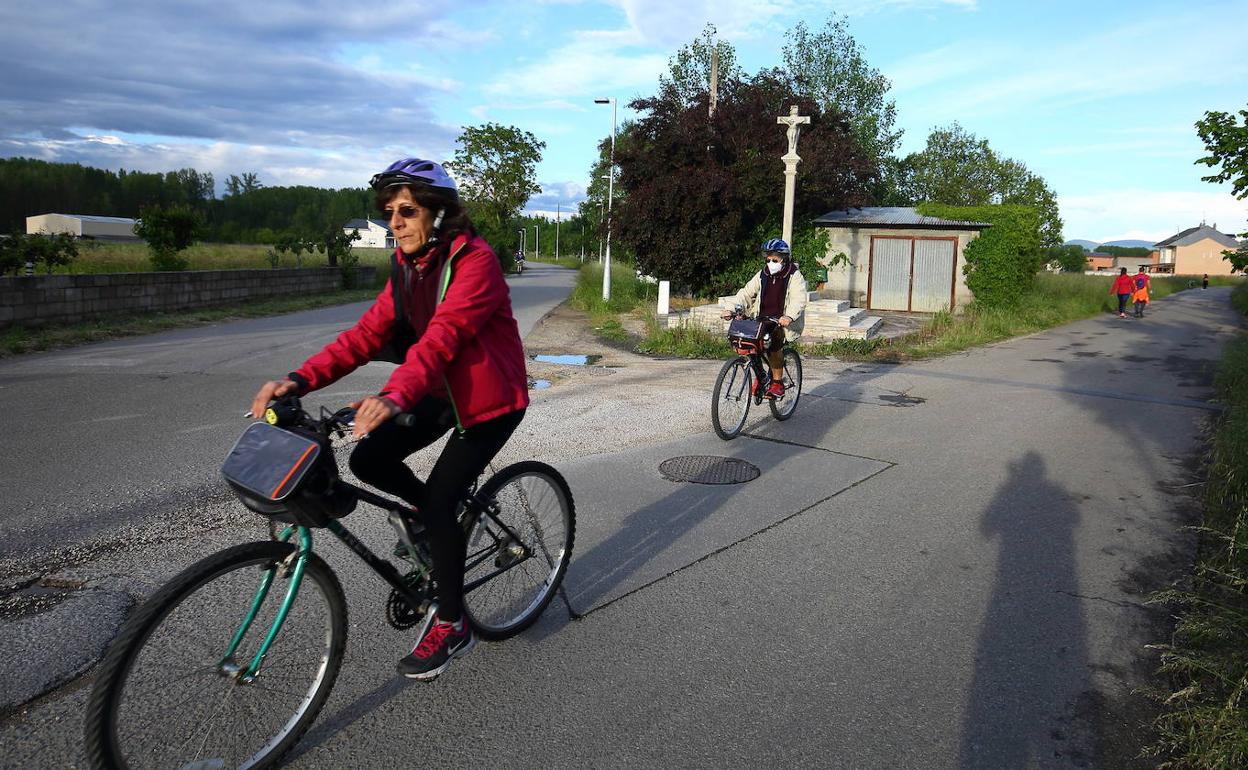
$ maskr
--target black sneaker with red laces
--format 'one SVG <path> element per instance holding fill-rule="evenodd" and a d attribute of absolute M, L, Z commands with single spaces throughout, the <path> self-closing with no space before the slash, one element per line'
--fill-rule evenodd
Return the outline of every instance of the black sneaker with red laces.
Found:
<path fill-rule="evenodd" d="M 420 680 L 431 680 L 445 671 L 450 665 L 453 659 L 465 655 L 475 646 L 476 640 L 466 618 L 460 618 L 461 629 L 456 629 L 455 624 L 436 619 L 434 621 L 409 655 L 400 660 L 397 665 L 398 672 L 404 676 Z"/>

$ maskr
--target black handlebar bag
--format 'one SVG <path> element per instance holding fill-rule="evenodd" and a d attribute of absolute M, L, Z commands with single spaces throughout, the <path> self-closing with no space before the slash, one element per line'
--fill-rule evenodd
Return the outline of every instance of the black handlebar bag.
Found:
<path fill-rule="evenodd" d="M 728 336 L 730 343 L 739 354 L 746 355 L 758 353 L 762 351 L 765 332 L 764 326 L 760 321 L 749 319 L 737 319 L 732 321 L 729 327 Z"/>
<path fill-rule="evenodd" d="M 323 527 L 326 519 L 344 516 L 353 511 L 358 499 L 350 489 L 339 484 L 336 464 L 328 440 L 313 433 L 256 422 L 248 427 L 239 438 L 225 460 L 221 470 L 224 477 L 246 507 L 255 512 L 283 522 L 313 527 Z"/>

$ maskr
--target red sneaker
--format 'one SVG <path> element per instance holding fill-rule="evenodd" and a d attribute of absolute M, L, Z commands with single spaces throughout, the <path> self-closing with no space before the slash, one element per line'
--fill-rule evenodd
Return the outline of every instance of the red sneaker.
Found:
<path fill-rule="evenodd" d="M 436 619 L 409 655 L 398 662 L 398 672 L 407 677 L 426 681 L 435 678 L 449 667 L 453 659 L 465 655 L 475 646 L 476 640 L 466 618 L 461 618 L 461 628 L 457 630 L 453 624 Z"/>
<path fill-rule="evenodd" d="M 770 399 L 777 399 L 782 397 L 785 392 L 785 387 L 783 383 L 777 380 L 772 382 L 768 388 L 765 396 Z"/>

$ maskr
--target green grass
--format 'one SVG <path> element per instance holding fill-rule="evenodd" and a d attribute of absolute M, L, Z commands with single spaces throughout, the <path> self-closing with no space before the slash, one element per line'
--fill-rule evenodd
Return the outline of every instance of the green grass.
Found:
<path fill-rule="evenodd" d="M 1151 752 L 1166 762 L 1160 766 L 1204 770 L 1248 767 L 1248 336 L 1241 335 L 1227 346 L 1216 380 L 1218 396 L 1228 407 L 1216 427 L 1209 458 L 1198 558 L 1190 588 L 1162 592 L 1152 599 L 1180 610 L 1179 622 L 1170 644 L 1162 646 L 1162 671 L 1171 685 L 1158 695 L 1167 708 L 1156 724 L 1160 738 Z M 1240 284 L 1232 295 L 1236 308 L 1248 313 L 1248 285 Z"/>
<path fill-rule="evenodd" d="M 562 255 L 557 261 L 553 256 L 545 255 L 537 257 L 530 256 L 526 258 L 528 262 L 539 262 L 543 264 L 550 264 L 569 268 L 578 269 L 582 267 L 582 263 L 578 254 L 573 256 Z M 586 258 L 588 263 L 589 257 Z"/>
<path fill-rule="evenodd" d="M 372 287 L 321 294 L 253 301 L 244 304 L 169 313 L 151 313 L 140 315 L 120 315 L 97 321 L 36 327 L 13 326 L 0 330 L 0 357 L 38 351 L 56 349 L 91 342 L 240 319 L 273 315 L 373 299 L 378 291 Z"/>

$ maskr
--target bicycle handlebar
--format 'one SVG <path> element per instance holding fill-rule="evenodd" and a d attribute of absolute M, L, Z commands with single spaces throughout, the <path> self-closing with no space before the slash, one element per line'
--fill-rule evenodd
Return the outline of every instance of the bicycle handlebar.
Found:
<path fill-rule="evenodd" d="M 266 410 L 264 418 L 267 423 L 280 427 L 296 426 L 312 430 L 328 438 L 335 431 L 345 433 L 353 428 L 356 411 L 353 407 L 344 407 L 330 414 L 323 406 L 320 418 L 313 418 L 303 407 L 298 396 L 288 395 L 274 400 Z M 401 427 L 413 427 L 418 424 L 414 413 L 402 412 L 391 418 Z M 255 416 L 249 410 L 244 416 L 251 418 Z"/>

